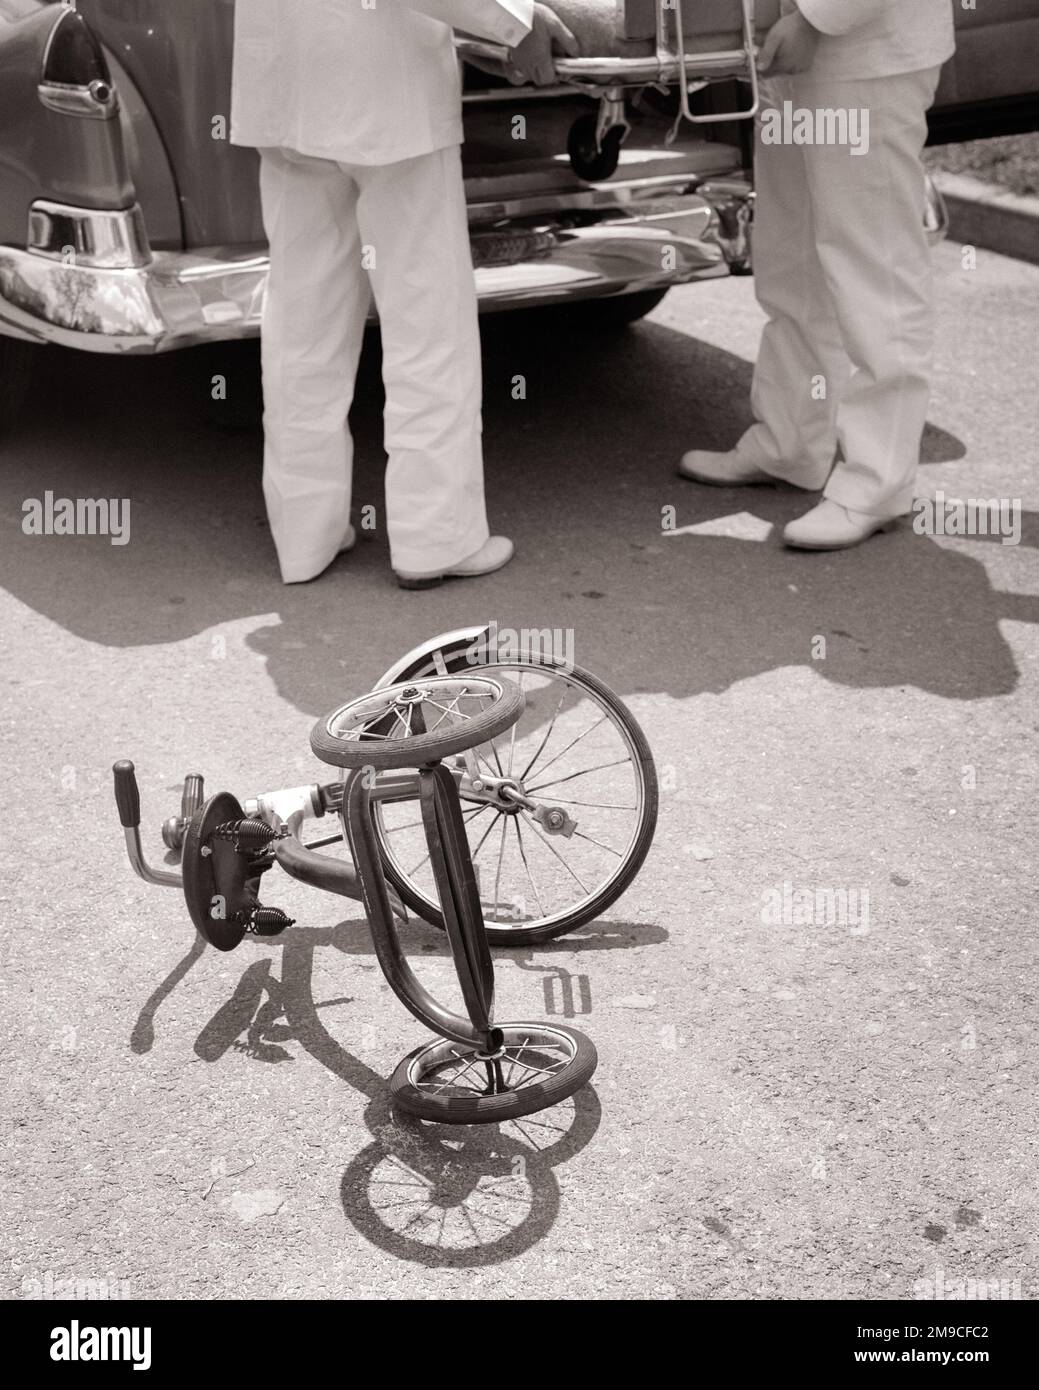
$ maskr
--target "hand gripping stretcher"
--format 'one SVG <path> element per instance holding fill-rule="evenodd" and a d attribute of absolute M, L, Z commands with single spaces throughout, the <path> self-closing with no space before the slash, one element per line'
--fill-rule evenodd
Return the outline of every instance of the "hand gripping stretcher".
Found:
<path fill-rule="evenodd" d="M 609 178 L 616 169 L 629 126 L 625 113 L 625 98 L 643 87 L 677 88 L 679 106 L 672 139 L 683 119 L 698 124 L 754 119 L 761 103 L 756 62 L 759 41 L 780 16 L 780 0 L 550 0 L 551 6 L 580 42 L 582 57 L 556 59 L 556 72 L 564 87 L 599 98 L 598 114 L 579 118 L 569 132 L 568 151 L 575 172 L 591 182 Z M 691 108 L 690 97 L 711 83 L 735 78 L 750 84 L 747 105 L 730 110 L 698 113 Z M 460 55 L 484 71 L 507 77 L 511 70 L 506 49 L 482 41 L 460 38 L 456 40 Z"/>

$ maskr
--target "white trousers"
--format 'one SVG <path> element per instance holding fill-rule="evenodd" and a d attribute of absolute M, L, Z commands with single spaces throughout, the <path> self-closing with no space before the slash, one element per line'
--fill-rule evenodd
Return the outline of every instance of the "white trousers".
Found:
<path fill-rule="evenodd" d="M 382 166 L 351 166 L 275 148 L 261 150 L 261 192 L 264 222 L 270 244 L 270 270 L 262 326 L 265 445 L 263 483 L 268 515 L 284 582 L 299 582 L 321 573 L 341 547 L 350 515 L 353 447 L 347 422 L 371 294 L 380 315 L 385 389 L 386 523 L 394 569 L 421 573 L 451 566 L 479 549 L 488 538 L 481 443 L 481 363 L 476 299 L 459 146 L 410 159 Z"/>
<path fill-rule="evenodd" d="M 737 446 L 740 453 L 775 475 L 813 491 L 825 487 L 825 496 L 859 512 L 890 518 L 910 511 L 929 396 L 934 333 L 932 268 L 925 228 L 925 176 L 920 156 L 926 137 L 926 112 L 932 103 L 940 68 L 869 80 L 813 80 L 811 75 L 772 79 L 763 93 L 766 108 L 860 110 L 869 112 L 869 153 L 854 156 L 847 145 L 765 144 L 758 135 L 754 258 L 757 298 L 768 316 L 753 380 L 752 407 L 756 421 Z M 838 444 L 844 461 L 833 464 Z"/>

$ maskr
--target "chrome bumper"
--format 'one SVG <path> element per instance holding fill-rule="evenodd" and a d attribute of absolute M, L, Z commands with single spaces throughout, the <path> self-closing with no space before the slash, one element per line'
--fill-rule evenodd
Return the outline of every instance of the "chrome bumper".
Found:
<path fill-rule="evenodd" d="M 689 177 L 594 186 L 574 200 L 526 198 L 471 206 L 471 239 L 481 311 L 495 311 L 640 291 L 726 275 L 728 248 L 717 211 Z M 106 353 L 153 353 L 213 340 L 254 336 L 259 332 L 268 263 L 265 247 L 210 248 L 189 252 L 152 252 L 127 228 L 128 265 L 110 264 L 114 257 L 71 254 L 52 230 L 60 221 L 49 203 L 49 217 L 37 221 L 49 232 L 30 250 L 0 245 L 0 334 Z M 97 215 L 64 208 L 62 226 Z M 120 243 L 108 226 L 98 243 L 107 248 Z M 135 209 L 128 210 L 127 221 L 140 220 Z"/>

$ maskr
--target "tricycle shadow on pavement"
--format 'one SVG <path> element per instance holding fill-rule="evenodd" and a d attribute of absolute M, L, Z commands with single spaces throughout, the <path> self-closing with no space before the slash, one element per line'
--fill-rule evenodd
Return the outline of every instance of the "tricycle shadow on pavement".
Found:
<path fill-rule="evenodd" d="M 212 364 L 184 355 L 151 361 L 76 361 L 82 388 L 66 413 L 49 412 L 40 392 L 35 413 L 5 445 L 8 496 L 36 497 L 43 477 L 56 495 L 119 494 L 133 500 L 131 544 L 111 547 L 103 537 L 26 537 L 11 513 L 0 555 L 0 585 L 78 636 L 110 647 L 179 643 L 217 633 L 261 657 L 280 696 L 311 716 L 367 684 L 384 666 L 386 651 L 407 650 L 430 632 L 493 619 L 515 627 L 573 630 L 578 664 L 604 672 L 618 693 L 663 692 L 679 697 L 720 692 L 748 677 L 802 664 L 833 684 L 863 688 L 912 686 L 953 699 L 983 699 L 1012 691 L 1019 676 L 1001 621 L 1039 621 L 1039 599 L 995 589 L 973 543 L 941 544 L 904 526 L 851 552 L 815 555 L 783 551 L 776 538 L 783 524 L 805 508 L 804 494 L 771 489 L 714 490 L 675 478 L 677 458 L 690 446 L 728 448 L 746 423 L 749 361 L 652 320 L 630 333 L 595 340 L 594 360 L 563 334 L 521 334 L 513 324 L 485 330 L 485 430 L 488 493 L 495 527 L 516 538 L 518 558 L 501 574 L 404 598 L 392 585 L 381 522 L 383 461 L 377 391 L 363 392 L 351 417 L 357 444 L 355 509 L 374 503 L 380 528 L 312 585 L 281 586 L 263 513 L 258 429 L 228 435 L 193 420 Z M 255 344 L 235 344 L 221 350 L 231 396 L 256 373 Z M 182 654 L 185 681 L 222 680 L 206 640 Z M 726 533 L 715 524 L 749 510 L 772 532 L 764 544 Z M 926 462 L 961 457 L 963 445 L 932 426 L 925 441 Z M 712 526 L 706 533 L 665 536 L 660 526 L 663 507 L 674 507 L 678 528 Z M 810 636 L 834 633 L 825 664 L 810 662 Z M 1023 514 L 1021 547 L 1039 546 L 1039 514 Z M 517 375 L 528 383 L 522 405 L 511 394 Z M 124 411 L 106 409 L 118 381 Z M 385 649 L 372 651 L 373 615 Z"/>
<path fill-rule="evenodd" d="M 470 1267 L 500 1262 L 524 1252 L 545 1235 L 558 1215 L 561 1195 L 553 1167 L 573 1157 L 594 1137 L 602 1114 L 599 1099 L 592 1085 L 547 1111 L 498 1124 L 480 1126 L 430 1125 L 391 1108 L 385 1078 L 341 1045 L 323 1024 L 319 1010 L 353 1001 L 348 995 L 319 1001 L 313 998 L 314 951 L 327 945 L 350 957 L 373 954 L 366 923 L 354 920 L 328 928 L 290 928 L 277 946 L 281 956 L 281 980 L 272 973 L 269 954 L 251 962 L 231 995 L 204 1026 L 194 1044 L 197 1057 L 215 1064 L 233 1047 L 259 1062 L 275 1063 L 293 1060 L 284 1044 L 294 1040 L 323 1067 L 369 1099 L 363 1117 L 373 1139 L 347 1166 L 340 1189 L 345 1216 L 364 1237 L 398 1258 L 430 1266 Z M 564 941 L 547 943 L 537 952 L 611 950 L 666 941 L 669 933 L 653 924 L 604 922 Z M 155 1012 L 207 949 L 200 936 L 144 1004 L 131 1036 L 131 1050 L 143 1054 L 153 1046 Z M 558 966 L 538 967 L 534 951 L 495 951 L 496 965 L 510 960 L 549 979 L 559 975 Z M 448 958 L 447 940 L 431 942 L 418 923 L 405 930 L 409 945 L 435 957 Z"/>

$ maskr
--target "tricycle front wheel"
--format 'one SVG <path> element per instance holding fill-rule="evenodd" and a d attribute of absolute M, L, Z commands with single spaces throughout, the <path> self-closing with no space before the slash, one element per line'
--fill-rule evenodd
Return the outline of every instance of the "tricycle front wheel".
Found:
<path fill-rule="evenodd" d="M 595 1047 L 585 1035 L 563 1026 L 540 1023 L 514 1023 L 501 1026 L 502 1044 L 490 1055 L 448 1039 L 435 1040 L 415 1050 L 399 1064 L 390 1081 L 391 1098 L 403 1111 L 427 1120 L 460 1124 L 496 1123 L 528 1115 L 561 1102 L 588 1083 L 598 1063 Z"/>
<path fill-rule="evenodd" d="M 470 672 L 467 676 L 447 677 L 434 676 L 376 690 L 349 702 L 317 722 L 311 733 L 311 748 L 321 761 L 343 768 L 390 769 L 421 766 L 464 751 L 511 728 L 523 711 L 523 692 L 510 682 Z"/>

